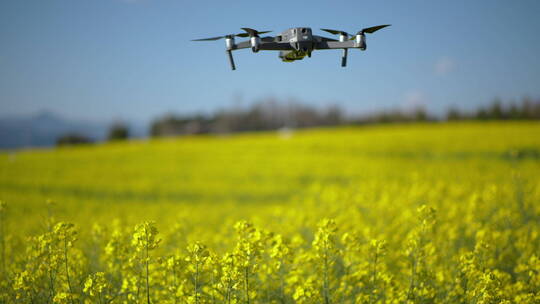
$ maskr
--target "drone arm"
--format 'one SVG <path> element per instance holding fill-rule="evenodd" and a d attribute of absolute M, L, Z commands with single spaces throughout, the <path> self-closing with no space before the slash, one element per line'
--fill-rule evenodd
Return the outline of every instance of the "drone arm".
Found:
<path fill-rule="evenodd" d="M 287 43 L 269 42 L 264 42 L 260 45 L 260 49 L 263 50 L 292 50 L 293 48 L 290 43 L 286 42 Z"/>
<path fill-rule="evenodd" d="M 358 45 L 353 41 L 348 40 L 343 42 L 337 41 L 323 41 L 315 43 L 314 48 L 315 49 L 319 50 L 328 49 L 339 49 L 354 48 L 358 48 Z"/>
<path fill-rule="evenodd" d="M 251 42 L 249 41 L 244 41 L 233 45 L 231 49 L 232 50 L 242 49 L 251 48 Z"/>
<path fill-rule="evenodd" d="M 262 40 L 259 46 L 259 50 L 291 50 L 293 49 L 290 43 L 266 42 Z M 232 49 L 233 50 L 251 48 L 252 46 L 250 41 L 246 41 L 235 44 Z"/>
<path fill-rule="evenodd" d="M 342 67 L 346 67 L 347 62 L 348 50 L 350 48 L 360 48 L 360 45 L 358 44 L 353 40 L 353 41 L 349 40 L 341 41 L 323 41 L 325 40 L 318 42 L 314 44 L 314 49 L 320 50 L 325 49 L 341 49 L 343 50 L 343 54 L 341 60 L 341 65 Z"/>
<path fill-rule="evenodd" d="M 329 41 L 339 41 L 339 40 L 331 38 L 329 38 L 321 36 L 313 35 L 313 37 L 316 42 Z"/>

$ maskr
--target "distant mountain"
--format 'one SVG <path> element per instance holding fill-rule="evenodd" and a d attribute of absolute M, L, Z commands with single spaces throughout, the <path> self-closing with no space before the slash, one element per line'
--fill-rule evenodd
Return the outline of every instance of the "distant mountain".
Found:
<path fill-rule="evenodd" d="M 71 120 L 62 117 L 54 113 L 45 111 L 35 115 L 26 117 L 0 117 L 0 148 L 15 148 L 51 146 L 55 145 L 57 138 L 67 133 L 76 133 L 87 137 L 95 141 L 100 141 L 105 139 L 110 124 Z M 130 135 L 137 137 L 146 136 L 146 127 L 141 124 L 133 124 L 132 128 L 130 124 Z"/>

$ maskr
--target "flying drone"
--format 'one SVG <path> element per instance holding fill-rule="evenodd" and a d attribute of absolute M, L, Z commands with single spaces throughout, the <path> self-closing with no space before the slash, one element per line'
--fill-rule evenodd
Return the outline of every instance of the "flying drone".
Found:
<path fill-rule="evenodd" d="M 297 60 L 301 60 L 306 56 L 310 57 L 313 50 L 338 49 L 343 49 L 343 53 L 341 62 L 341 66 L 345 67 L 347 62 L 348 48 L 356 48 L 364 51 L 367 47 L 365 33 L 370 34 L 391 25 L 379 25 L 360 30 L 354 36 L 344 31 L 329 29 L 320 29 L 326 32 L 339 36 L 339 40 L 320 36 L 312 34 L 312 29 L 307 27 L 301 27 L 291 28 L 274 37 L 270 36 L 262 37 L 259 36 L 272 31 L 259 31 L 249 28 L 242 28 L 246 33 L 230 34 L 222 36 L 191 40 L 194 41 L 209 41 L 225 39 L 226 49 L 232 71 L 236 69 L 232 53 L 233 50 L 251 48 L 254 53 L 263 50 L 280 51 L 279 58 L 284 62 L 292 62 Z M 235 41 L 235 37 L 249 38 L 249 40 L 237 43 Z"/>

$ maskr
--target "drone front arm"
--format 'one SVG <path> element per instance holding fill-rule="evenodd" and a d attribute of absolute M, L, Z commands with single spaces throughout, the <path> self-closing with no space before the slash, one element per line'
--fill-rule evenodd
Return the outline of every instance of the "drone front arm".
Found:
<path fill-rule="evenodd" d="M 355 42 L 354 40 L 348 40 L 343 42 L 337 41 L 324 41 L 316 42 L 314 46 L 314 49 L 318 50 L 329 49 L 338 49 L 353 48 L 357 48 L 359 47 Z"/>
<path fill-rule="evenodd" d="M 326 41 L 322 40 L 324 41 L 319 41 L 314 44 L 314 49 L 318 50 L 329 49 L 342 49 L 343 53 L 341 62 L 341 66 L 344 67 L 346 66 L 347 62 L 348 49 L 351 48 L 361 48 L 361 44 L 360 46 L 356 41 L 352 40 L 336 41 Z"/>

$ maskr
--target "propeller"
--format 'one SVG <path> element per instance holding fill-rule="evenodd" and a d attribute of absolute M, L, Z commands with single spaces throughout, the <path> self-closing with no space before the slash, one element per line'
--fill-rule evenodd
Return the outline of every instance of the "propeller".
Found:
<path fill-rule="evenodd" d="M 390 26 L 388 23 L 387 25 L 383 25 L 375 26 L 367 28 L 361 29 L 363 30 L 358 31 L 356 35 L 362 35 L 365 33 L 373 33 L 385 27 Z M 349 37 L 349 36 L 354 37 L 354 36 L 344 31 L 331 29 L 320 29 L 323 31 L 333 34 L 337 35 L 341 35 Z"/>
<path fill-rule="evenodd" d="M 365 28 L 360 31 L 358 31 L 357 35 L 360 35 L 366 33 L 370 33 L 370 34 L 375 32 L 383 28 L 390 26 L 390 24 L 385 24 L 387 25 L 380 25 L 367 28 Z"/>
<path fill-rule="evenodd" d="M 198 39 L 190 40 L 193 41 L 213 41 L 225 38 L 244 37 L 259 37 L 260 34 L 264 34 L 272 31 L 258 31 L 254 29 L 248 28 L 243 28 L 241 29 L 245 31 L 245 33 L 234 34 L 230 34 L 222 36 Z"/>
<path fill-rule="evenodd" d="M 273 32 L 271 31 L 258 31 L 254 29 L 248 28 L 240 28 L 246 32 L 246 33 L 237 34 L 236 36 L 241 37 L 259 37 L 259 34 L 263 34 Z"/>
<path fill-rule="evenodd" d="M 242 34 L 231 34 L 227 35 L 208 38 L 198 39 L 190 40 L 193 41 L 213 41 L 225 38 L 234 38 L 235 36 L 242 37 L 238 35 L 244 35 Z"/>
<path fill-rule="evenodd" d="M 351 36 L 350 34 L 344 31 L 339 30 L 327 29 L 320 29 L 323 31 L 333 34 L 338 35 Z"/>

